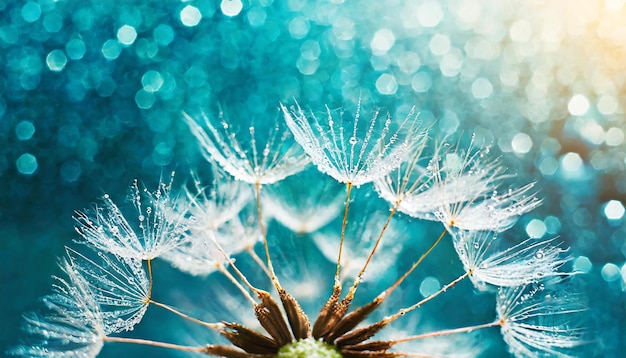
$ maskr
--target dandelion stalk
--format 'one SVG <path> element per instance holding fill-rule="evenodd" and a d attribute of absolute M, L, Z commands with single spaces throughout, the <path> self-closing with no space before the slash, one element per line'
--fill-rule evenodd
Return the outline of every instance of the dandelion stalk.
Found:
<path fill-rule="evenodd" d="M 162 308 L 188 320 L 214 330 L 219 330 L 223 328 L 223 324 L 219 323 L 209 323 L 190 316 L 185 314 L 170 306 L 150 299 L 149 303 Z"/>
<path fill-rule="evenodd" d="M 149 285 L 148 290 L 147 297 L 146 301 L 149 302 L 152 295 L 153 279 L 152 272 L 151 259 L 147 259 L 147 268 L 149 279 Z"/>
<path fill-rule="evenodd" d="M 501 326 L 503 322 L 500 321 L 502 320 L 498 320 L 490 323 L 458 328 L 454 329 L 449 329 L 426 333 L 425 334 L 417 335 L 396 339 L 392 341 L 394 345 L 400 343 L 418 340 L 423 339 L 462 333 L 469 333 L 473 331 L 492 327 Z"/>
<path fill-rule="evenodd" d="M 254 250 L 255 249 L 251 246 L 247 246 L 246 250 L 251 257 L 265 273 L 271 281 L 272 276 L 267 266 L 259 256 Z"/>
<path fill-rule="evenodd" d="M 267 237 L 267 229 L 263 221 L 263 215 L 262 215 L 260 191 L 261 189 L 261 184 L 257 182 L 255 185 L 255 191 L 256 201 L 257 213 L 259 224 L 260 229 L 262 233 L 264 246 L 267 262 L 267 268 L 269 271 L 270 277 L 277 290 L 279 290 L 282 288 L 276 276 L 272 263 L 269 251 L 269 247 Z"/>
<path fill-rule="evenodd" d="M 384 301 L 419 265 L 430 253 L 435 248 L 445 235 L 447 231 L 445 229 L 439 236 L 414 264 L 392 285 L 380 294 L 368 304 L 362 306 L 341 320 L 336 328 L 332 329 L 333 338 L 337 338 L 337 342 L 341 342 L 342 345 L 346 345 L 355 344 L 355 342 L 362 342 L 370 338 L 397 318 L 386 317 L 375 323 L 359 329 L 349 332 L 358 322 L 351 321 L 358 318 L 359 322 L 381 305 Z M 467 273 L 462 276 L 443 288 L 436 296 L 467 276 Z M 397 315 L 400 316 L 406 314 L 405 310 L 401 310 Z M 429 300 L 435 298 L 430 296 Z M 418 305 L 410 309 L 415 309 Z M 419 305 L 426 302 L 420 302 Z M 345 299 L 341 302 L 344 303 Z"/>
<path fill-rule="evenodd" d="M 352 185 L 351 181 L 346 184 L 346 199 L 344 212 L 341 231 L 341 235 L 336 270 L 334 281 L 335 281 L 335 285 L 339 285 L 339 278 L 341 267 L 341 260 L 345 235 L 346 230 L 349 207 Z"/>
<path fill-rule="evenodd" d="M 256 305 L 256 301 L 254 300 L 250 294 L 236 279 L 222 264 L 218 264 L 220 265 L 217 265 L 218 270 L 228 278 L 244 295 L 253 305 Z M 235 269 L 237 268 L 232 267 Z M 244 279 L 245 281 L 245 276 Z"/>
<path fill-rule="evenodd" d="M 414 262 L 412 266 L 391 286 L 386 290 L 384 291 L 384 295 L 387 296 L 392 292 L 411 274 L 441 241 L 447 232 L 448 231 L 444 229 L 442 233 L 439 236 L 427 250 L 422 254 L 418 260 Z"/>
<path fill-rule="evenodd" d="M 265 292 L 255 287 L 248 281 L 246 277 L 235 265 L 233 260 L 229 257 L 215 238 L 212 234 L 211 238 L 219 252 L 223 255 L 226 260 L 233 269 L 237 275 L 244 283 L 249 289 L 258 294 Z M 229 278 L 232 283 L 239 288 L 246 297 L 246 298 L 252 302 L 253 306 L 256 306 L 256 302 L 240 283 L 236 280 L 234 276 L 228 272 L 221 264 L 217 266 L 219 270 Z"/>
<path fill-rule="evenodd" d="M 202 353 L 206 351 L 206 346 L 185 346 L 174 344 L 143 339 L 130 338 L 118 337 L 110 337 L 106 336 L 101 339 L 105 342 L 127 343 L 151 346 L 190 352 Z"/>
<path fill-rule="evenodd" d="M 392 218 L 395 214 L 400 201 L 398 201 L 393 207 L 384 225 L 379 234 L 374 246 L 371 251 L 362 268 L 355 279 L 353 284 L 349 291 L 349 292 L 345 299 L 349 299 L 351 300 L 354 296 L 362 278 L 381 241 L 384 234 Z"/>
<path fill-rule="evenodd" d="M 469 276 L 472 272 L 466 272 L 457 278 L 442 287 L 437 291 L 429 295 L 420 301 L 409 307 L 401 309 L 397 313 L 387 317 L 382 320 L 388 324 L 394 321 L 398 318 L 420 307 L 449 289 L 453 287 L 460 282 Z"/>

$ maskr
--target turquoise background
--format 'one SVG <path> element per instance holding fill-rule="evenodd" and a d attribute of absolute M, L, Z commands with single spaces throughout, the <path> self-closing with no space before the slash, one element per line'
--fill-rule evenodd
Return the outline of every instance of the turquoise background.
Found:
<path fill-rule="evenodd" d="M 399 115 L 416 105 L 425 124 L 433 126 L 432 136 L 475 133 L 477 143 L 493 143 L 493 151 L 518 177 L 518 183 L 536 180 L 545 204 L 521 219 L 510 234 L 522 238 L 533 233 L 546 238 L 558 235 L 570 248 L 575 267 L 589 272 L 578 277 L 589 296 L 590 326 L 598 336 L 585 353 L 617 358 L 626 347 L 625 258 L 623 203 L 626 199 L 624 98 L 626 66 L 626 46 L 619 31 L 626 31 L 624 2 L 616 1 L 445 1 L 244 1 L 239 8 L 237 1 L 40 1 L 7 1 L 0 4 L 0 282 L 0 352 L 19 341 L 20 313 L 38 308 L 38 298 L 48 293 L 65 245 L 76 246 L 72 212 L 87 207 L 106 191 L 121 202 L 135 177 L 154 187 L 162 173 L 176 170 L 179 185 L 191 168 L 206 168 L 196 142 L 181 119 L 181 111 L 222 105 L 231 119 L 245 128 L 253 120 L 258 127 L 273 121 L 280 102 L 321 109 L 323 105 L 351 107 L 360 97 L 367 106 L 380 105 Z M 474 294 L 470 285 L 460 286 L 459 291 L 445 296 L 406 326 L 437 322 L 446 327 L 484 322 L 493 318 L 493 297 Z M 163 296 L 186 306 L 213 309 L 206 299 L 227 283 L 214 279 L 190 279 L 157 262 Z M 206 343 L 209 336 L 160 311 L 149 310 L 146 320 L 132 335 L 176 342 Z M 449 242 L 402 293 L 400 300 L 419 299 L 419 283 L 427 276 L 439 277 L 442 283 L 458 274 L 460 267 Z M 428 240 L 404 243 L 397 257 L 398 266 L 407 265 Z M 332 267 L 311 244 L 296 245 L 307 259 L 332 273 Z M 486 332 L 478 342 L 492 342 L 487 354 L 503 354 L 506 350 L 496 332 Z M 369 204 L 386 210 L 385 203 L 363 187 L 362 207 L 355 206 L 356 215 Z M 107 345 L 101 356 L 133 355 L 137 347 Z M 424 237 L 436 236 L 441 229 L 437 224 L 408 223 Z M 276 240 L 277 262 L 290 248 L 290 240 Z M 284 276 L 301 274 L 291 261 L 284 261 Z M 272 224 L 273 236 L 288 236 L 280 226 Z M 154 354 L 165 356 L 176 354 L 155 349 Z"/>

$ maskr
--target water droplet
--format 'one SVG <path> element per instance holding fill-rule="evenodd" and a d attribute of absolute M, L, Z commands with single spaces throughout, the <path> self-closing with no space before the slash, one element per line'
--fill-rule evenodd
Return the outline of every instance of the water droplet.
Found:
<path fill-rule="evenodd" d="M 351 145 L 355 145 L 358 141 L 359 140 L 355 137 L 351 137 L 349 140 L 349 141 Z"/>

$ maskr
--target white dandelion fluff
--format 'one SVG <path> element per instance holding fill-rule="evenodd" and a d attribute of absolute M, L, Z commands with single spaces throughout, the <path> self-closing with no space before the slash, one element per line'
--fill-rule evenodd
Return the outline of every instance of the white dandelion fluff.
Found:
<path fill-rule="evenodd" d="M 210 117 L 203 111 L 197 119 L 184 112 L 183 116 L 193 134 L 199 142 L 205 156 L 209 161 L 218 163 L 223 169 L 235 178 L 251 184 L 271 184 L 281 180 L 302 170 L 309 164 L 308 159 L 297 144 L 290 140 L 291 134 L 276 118 L 269 132 L 257 137 L 256 128 L 253 124 L 248 129 L 248 135 L 237 135 L 231 124 L 224 118 L 224 114 L 221 110 L 217 117 Z"/>
<path fill-rule="evenodd" d="M 308 113 L 298 106 L 290 110 L 281 105 L 285 120 L 292 132 L 296 141 L 300 144 L 320 171 L 330 176 L 339 182 L 358 186 L 380 178 L 399 166 L 413 149 L 426 137 L 420 128 L 417 114 L 411 111 L 395 130 L 390 115 L 382 115 L 380 110 L 374 110 L 368 123 L 363 123 L 360 102 L 353 117 L 348 118 L 347 114 L 343 109 L 333 110 L 327 107 L 324 120 L 312 112 Z"/>
<path fill-rule="evenodd" d="M 171 195 L 172 180 L 167 184 L 161 181 L 156 191 L 151 192 L 144 188 L 140 189 L 136 179 L 131 186 L 129 198 L 137 214 L 136 221 L 129 221 L 120 208 L 111 200 L 109 195 L 105 194 L 102 199 L 103 206 L 94 206 L 93 210 L 85 212 L 77 211 L 74 217 L 77 224 L 76 231 L 91 245 L 97 249 L 114 254 L 121 257 L 149 260 L 153 259 L 188 240 L 188 222 L 185 216 L 186 210 L 178 207 L 181 202 Z"/>

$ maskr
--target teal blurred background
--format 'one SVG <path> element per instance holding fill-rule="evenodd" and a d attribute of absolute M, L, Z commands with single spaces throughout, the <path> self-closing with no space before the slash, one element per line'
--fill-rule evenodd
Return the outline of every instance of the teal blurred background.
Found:
<path fill-rule="evenodd" d="M 512 234 L 540 238 L 558 236 L 570 247 L 574 268 L 587 273 L 578 277 L 589 294 L 590 326 L 598 336 L 586 354 L 618 358 L 626 348 L 626 286 L 624 204 L 626 197 L 624 114 L 626 82 L 626 5 L 621 0 L 593 1 L 339 1 L 268 0 L 252 1 L 10 1 L 0 3 L 0 333 L 0 352 L 19 341 L 20 313 L 38 308 L 38 297 L 50 293 L 51 275 L 58 274 L 57 259 L 76 238 L 71 217 L 74 210 L 86 208 L 106 191 L 121 202 L 134 177 L 154 186 L 161 175 L 175 169 L 181 184 L 191 168 L 206 166 L 195 142 L 181 118 L 181 112 L 221 104 L 232 120 L 242 124 L 272 122 L 280 102 L 314 108 L 354 104 L 361 97 L 365 105 L 379 105 L 401 114 L 416 105 L 425 124 L 433 126 L 433 136 L 475 133 L 477 143 L 489 143 L 520 181 L 538 181 L 545 204 L 519 221 Z M 176 287 L 168 294 L 182 303 L 185 296 L 194 304 L 204 300 L 208 292 L 193 294 L 190 289 L 216 284 L 208 279 L 189 279 L 188 288 L 178 285 L 180 276 L 162 262 L 162 279 Z M 159 324 L 137 329 L 136 336 L 175 341 L 186 335 L 168 325 L 179 321 L 149 310 L 148 318 Z M 468 323 L 472 315 L 493 317 L 493 300 L 488 297 L 475 304 L 453 294 L 438 305 L 469 307 Z M 420 279 L 459 267 L 449 246 L 441 264 Z M 493 341 L 492 354 L 506 351 L 496 334 L 483 339 Z M 113 356 L 123 350 L 130 347 L 106 347 L 101 356 Z M 422 231 L 436 236 L 438 228 L 424 224 Z M 452 317 L 439 316 L 440 322 L 462 313 L 443 309 Z M 385 205 L 373 195 L 361 199 Z"/>

